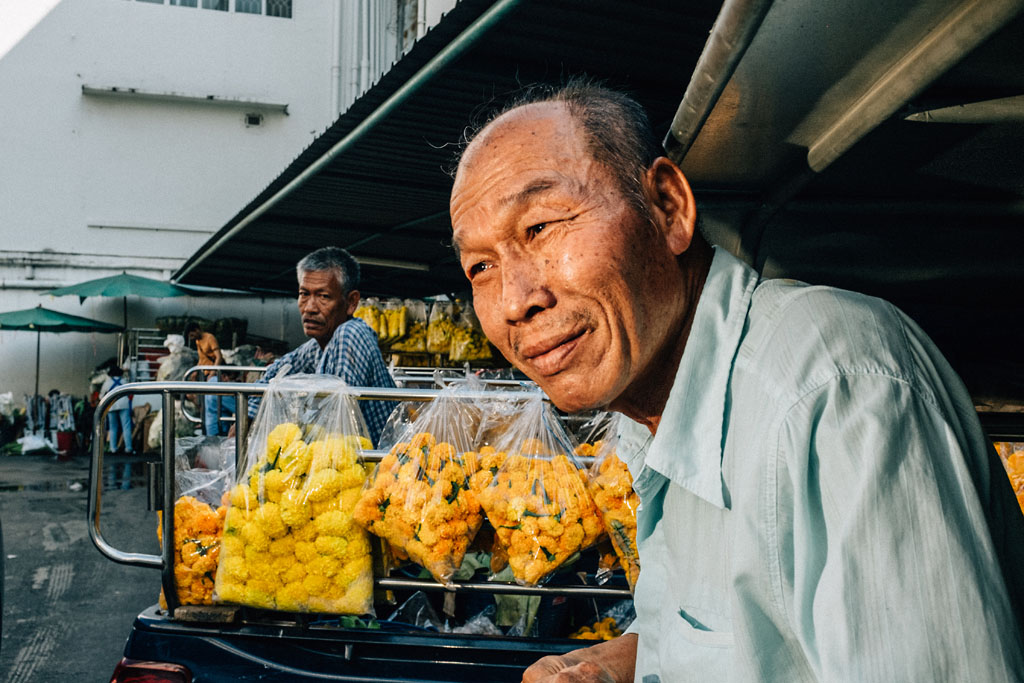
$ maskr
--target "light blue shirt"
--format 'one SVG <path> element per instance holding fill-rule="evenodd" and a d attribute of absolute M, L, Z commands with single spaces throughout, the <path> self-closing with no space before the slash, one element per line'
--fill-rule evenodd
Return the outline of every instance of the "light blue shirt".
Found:
<path fill-rule="evenodd" d="M 635 593 L 637 619 L 629 630 L 638 634 L 636 681 L 858 681 L 1024 681 L 1020 636 L 999 559 L 1006 553 L 1007 577 L 1024 576 L 1022 518 L 1005 476 L 979 424 L 967 392 L 931 342 L 913 322 L 887 302 L 844 291 L 783 280 L 759 281 L 756 273 L 723 250 L 717 249 L 656 437 L 626 419 L 621 453 L 630 467 L 641 502 L 638 518 L 638 547 L 642 567 Z M 1019 595 L 1019 579 L 1013 578 L 1008 589 Z"/>
<path fill-rule="evenodd" d="M 394 388 L 395 384 L 383 360 L 376 333 L 361 319 L 351 318 L 337 327 L 325 348 L 321 349 L 316 339 L 311 339 L 272 363 L 258 382 L 265 383 L 279 375 L 310 374 L 325 374 L 338 376 L 352 387 L 367 387 Z M 371 438 L 375 445 L 394 405 L 391 401 L 358 401 Z M 259 397 L 251 397 L 248 404 L 249 417 L 255 416 L 260 402 Z"/>

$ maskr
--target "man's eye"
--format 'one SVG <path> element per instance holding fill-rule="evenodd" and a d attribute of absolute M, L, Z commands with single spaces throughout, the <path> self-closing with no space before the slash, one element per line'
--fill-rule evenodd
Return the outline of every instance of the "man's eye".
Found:
<path fill-rule="evenodd" d="M 488 269 L 492 266 L 487 263 L 483 262 L 479 262 L 469 267 L 468 272 L 469 277 L 471 278 Z"/>
<path fill-rule="evenodd" d="M 534 237 L 548 227 L 548 223 L 539 223 L 531 226 L 527 228 L 527 232 L 530 237 Z"/>

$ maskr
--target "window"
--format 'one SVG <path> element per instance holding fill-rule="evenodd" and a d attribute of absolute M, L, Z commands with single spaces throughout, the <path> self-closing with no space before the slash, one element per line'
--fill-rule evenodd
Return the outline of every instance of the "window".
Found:
<path fill-rule="evenodd" d="M 262 0 L 235 0 L 235 11 L 241 13 L 258 14 L 262 14 Z"/>
<path fill-rule="evenodd" d="M 228 12 L 232 12 L 288 18 L 292 18 L 292 0 L 167 0 L 168 5 L 195 8 L 200 7 L 205 9 Z M 164 0 L 137 0 L 155 4 L 164 4 Z"/>
<path fill-rule="evenodd" d="M 266 14 L 269 16 L 288 18 L 292 17 L 292 0 L 267 0 Z"/>

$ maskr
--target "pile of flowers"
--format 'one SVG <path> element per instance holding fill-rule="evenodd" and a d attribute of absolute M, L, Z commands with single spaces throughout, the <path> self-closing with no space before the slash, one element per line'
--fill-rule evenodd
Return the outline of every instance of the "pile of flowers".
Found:
<path fill-rule="evenodd" d="M 618 628 L 617 623 L 613 617 L 607 617 L 596 622 L 591 626 L 584 626 L 575 632 L 569 635 L 569 639 L 598 640 L 610 640 L 622 634 L 622 631 Z"/>
<path fill-rule="evenodd" d="M 606 449 L 603 440 L 590 444 L 582 444 L 577 450 L 577 455 L 598 457 L 591 471 L 588 485 L 614 549 L 624 570 L 630 589 L 634 588 L 640 569 L 639 556 L 636 540 L 637 526 L 636 513 L 640 501 L 632 486 L 632 478 L 625 464 L 612 450 Z"/>
<path fill-rule="evenodd" d="M 296 423 L 281 423 L 268 434 L 264 457 L 260 457 L 231 491 L 222 543 L 222 557 L 216 580 L 216 593 L 219 600 L 270 609 L 355 614 L 371 613 L 373 580 L 369 540 L 364 530 L 353 522 L 352 514 L 367 476 L 358 451 L 372 446 L 365 437 L 323 433 L 320 438 L 305 443 L 302 430 Z"/>
<path fill-rule="evenodd" d="M 441 583 L 448 583 L 461 564 L 467 549 L 483 521 L 480 505 L 470 488 L 468 476 L 455 449 L 449 442 L 438 442 L 432 433 L 419 432 L 408 441 L 396 444 L 378 465 L 355 509 L 354 519 L 369 531 L 385 539 L 392 547 L 426 569 Z"/>
<path fill-rule="evenodd" d="M 547 456 L 540 444 L 529 440 L 523 444 L 517 453 L 504 458 L 504 462 L 479 494 L 480 503 L 495 530 L 497 542 L 505 549 L 514 578 L 521 584 L 536 585 L 546 578 L 579 551 L 594 544 L 604 531 L 599 514 L 587 489 L 584 473 L 564 454 Z"/>
<path fill-rule="evenodd" d="M 226 509 L 223 505 L 216 509 L 192 496 L 183 496 L 176 500 L 174 508 L 174 573 L 178 602 L 183 605 L 197 605 L 212 604 L 214 583 L 221 547 L 221 537 Z M 160 520 L 157 530 L 158 539 L 162 544 L 162 513 L 158 513 Z M 159 600 L 161 607 L 167 608 L 166 599 L 162 589 Z"/>

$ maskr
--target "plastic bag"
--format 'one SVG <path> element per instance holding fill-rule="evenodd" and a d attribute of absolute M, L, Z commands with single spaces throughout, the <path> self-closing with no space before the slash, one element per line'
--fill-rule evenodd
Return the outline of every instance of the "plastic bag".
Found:
<path fill-rule="evenodd" d="M 226 494 L 234 479 L 233 440 L 221 437 L 185 437 L 175 441 L 174 568 L 175 582 L 178 602 L 183 605 L 212 604 L 216 570 L 218 565 L 226 506 Z M 162 511 L 158 511 L 157 539 L 162 542 Z M 158 599 L 162 608 L 168 607 L 162 588 Z"/>
<path fill-rule="evenodd" d="M 463 304 L 461 307 L 458 324 L 453 326 L 451 336 L 451 344 L 449 352 L 449 359 L 453 362 L 461 362 L 479 360 L 490 360 L 493 356 L 490 344 L 471 305 Z"/>
<path fill-rule="evenodd" d="M 408 425 L 404 434 L 377 466 L 356 508 L 355 519 L 369 531 L 387 540 L 392 546 L 405 552 L 412 561 L 426 568 L 437 581 L 448 585 L 462 561 L 468 547 L 484 520 L 479 504 L 469 485 L 469 478 L 462 461 L 462 455 L 472 450 L 472 437 L 479 415 L 472 402 L 459 397 L 460 393 L 473 390 L 467 385 L 450 385 Z"/>
<path fill-rule="evenodd" d="M 451 340 L 454 327 L 453 317 L 454 313 L 453 304 L 448 301 L 437 301 L 432 306 L 428 322 L 426 346 L 429 353 L 449 353 L 451 346 Z"/>
<path fill-rule="evenodd" d="M 360 301 L 359 305 L 353 313 L 353 317 L 361 319 L 369 325 L 374 332 L 378 335 L 378 339 L 382 339 L 388 333 L 385 327 L 382 335 L 381 313 L 379 300 L 373 297 L 369 297 Z"/>
<path fill-rule="evenodd" d="M 408 309 L 402 300 L 396 299 L 387 299 L 382 308 L 380 322 L 383 334 L 379 335 L 382 344 L 389 345 L 404 337 L 408 330 Z"/>
<path fill-rule="evenodd" d="M 545 580 L 579 551 L 596 543 L 604 531 L 598 512 L 587 488 L 585 471 L 581 469 L 573 454 L 574 447 L 553 409 L 538 396 L 526 400 L 515 422 L 503 433 L 495 444 L 495 450 L 508 455 L 491 481 L 480 493 L 480 502 L 496 532 L 497 542 L 507 551 L 509 564 L 516 582 L 526 585 L 537 585 Z"/>
<path fill-rule="evenodd" d="M 577 455 L 594 458 L 589 471 L 588 487 L 598 509 L 614 550 L 626 575 L 629 586 L 632 591 L 641 570 L 636 540 L 637 528 L 636 518 L 639 499 L 632 487 L 632 477 L 625 464 L 616 454 L 618 417 L 609 413 L 595 419 L 595 427 L 587 443 L 582 444 L 576 449 Z"/>
<path fill-rule="evenodd" d="M 426 303 L 420 300 L 408 299 L 403 302 L 406 309 L 406 322 L 407 330 L 403 337 L 391 344 L 390 350 L 394 352 L 427 352 L 427 314 Z"/>
<path fill-rule="evenodd" d="M 371 446 L 357 405 L 341 379 L 322 375 L 296 375 L 270 382 L 250 435 L 245 463 L 230 496 L 215 592 L 219 600 L 270 609 L 353 614 L 372 613 L 373 579 L 369 538 L 363 529 L 352 522 L 352 512 L 367 477 L 360 452 Z"/>

